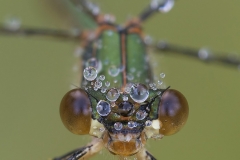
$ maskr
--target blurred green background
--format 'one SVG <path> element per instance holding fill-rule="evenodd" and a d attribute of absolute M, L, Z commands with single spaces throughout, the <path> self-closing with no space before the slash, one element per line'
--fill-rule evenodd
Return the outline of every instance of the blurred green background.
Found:
<path fill-rule="evenodd" d="M 0 97 L 1 101 L 0 112 L 0 159 L 10 160 L 14 159 L 25 160 L 44 160 L 56 156 L 83 145 L 90 140 L 90 136 L 75 136 L 65 129 L 60 120 L 58 108 L 62 97 L 69 89 L 71 83 L 77 84 L 74 80 L 77 74 L 71 70 L 77 61 L 72 55 L 78 43 L 73 42 L 42 38 L 5 36 L 0 35 Z M 217 64 L 205 64 L 192 59 L 179 56 L 167 55 L 163 56 L 153 55 L 156 62 L 160 62 L 161 68 L 153 68 L 158 72 L 164 71 L 166 75 L 165 82 L 173 88 L 180 90 L 187 97 L 190 107 L 190 117 L 184 129 L 174 136 L 166 137 L 159 141 L 150 140 L 147 146 L 149 150 L 157 159 L 170 160 L 176 159 L 181 160 L 223 160 L 227 159 L 236 160 L 240 158 L 240 137 L 240 73 L 237 69 Z M 145 32 L 150 35 L 156 40 L 163 39 L 176 44 L 199 48 L 203 46 L 211 47 L 215 51 L 231 52 L 240 51 L 240 18 L 240 0 L 234 0 L 228 1 L 224 0 L 179 0 L 171 12 L 163 15 L 158 14 L 144 24 Z M 1 1 L 0 10 L 0 22 L 4 22 L 6 17 L 15 16 L 20 17 L 24 26 L 68 29 L 70 26 L 65 14 L 54 1 L 42 0 Z M 100 4 L 103 12 L 115 14 L 118 22 L 123 23 L 127 17 L 136 15 L 149 1 L 129 0 L 102 0 L 96 2 Z M 114 159 L 108 152 L 98 155 L 93 159 Z"/>

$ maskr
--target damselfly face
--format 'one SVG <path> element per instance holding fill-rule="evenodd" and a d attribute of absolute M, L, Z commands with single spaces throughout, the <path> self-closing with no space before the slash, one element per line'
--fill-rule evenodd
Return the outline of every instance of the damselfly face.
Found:
<path fill-rule="evenodd" d="M 130 156 L 136 154 L 145 148 L 144 146 L 148 138 L 160 139 L 165 135 L 171 135 L 177 132 L 182 128 L 186 121 L 188 116 L 188 105 L 186 99 L 180 92 L 171 89 L 165 90 L 158 90 L 154 94 L 154 90 L 148 90 L 147 87 L 141 84 L 137 84 L 132 86 L 130 93 L 120 93 L 117 89 L 113 88 L 109 89 L 106 95 L 101 93 L 97 93 L 91 89 L 86 90 L 80 89 L 74 89 L 70 91 L 63 97 L 60 108 L 60 113 L 62 121 L 67 129 L 73 133 L 81 135 L 88 134 L 101 139 L 104 146 L 113 154 L 123 156 Z"/>

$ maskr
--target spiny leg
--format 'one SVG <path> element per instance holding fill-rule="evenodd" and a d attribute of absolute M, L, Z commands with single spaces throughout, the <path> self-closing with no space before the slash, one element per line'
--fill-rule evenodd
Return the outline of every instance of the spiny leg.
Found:
<path fill-rule="evenodd" d="M 157 160 L 154 156 L 149 153 L 145 148 L 142 148 L 136 155 L 137 159 L 140 160 Z"/>
<path fill-rule="evenodd" d="M 71 151 L 59 157 L 52 159 L 55 160 L 78 160 L 83 159 L 81 160 L 85 159 L 84 160 L 88 159 L 103 149 L 103 143 L 102 139 L 94 138 L 90 143 L 83 147 L 82 148 Z"/>
<path fill-rule="evenodd" d="M 73 31 L 59 30 L 53 29 L 41 28 L 34 28 L 22 27 L 16 28 L 12 27 L 7 24 L 0 24 L 0 34 L 5 35 L 11 35 L 28 36 L 40 36 L 56 38 L 61 39 L 75 40 L 79 40 L 80 36 L 81 36 L 81 32 L 77 31 Z"/>
<path fill-rule="evenodd" d="M 199 49 L 199 50 L 181 46 L 170 44 L 166 42 L 162 41 L 158 43 L 155 48 L 158 50 L 171 53 L 172 54 L 184 55 L 185 56 L 194 58 L 200 60 L 204 62 L 209 62 L 207 63 L 213 62 L 217 62 L 222 64 L 231 66 L 236 67 L 239 69 L 240 69 L 240 62 L 239 58 L 235 55 L 227 54 L 215 54 L 211 52 L 210 51 L 210 50 L 202 48 L 203 49 Z"/>

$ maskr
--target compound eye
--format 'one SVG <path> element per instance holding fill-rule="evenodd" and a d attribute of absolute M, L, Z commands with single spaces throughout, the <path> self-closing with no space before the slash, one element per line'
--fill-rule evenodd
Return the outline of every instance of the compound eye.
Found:
<path fill-rule="evenodd" d="M 83 135 L 84 134 L 88 134 L 90 130 L 91 122 L 91 117 L 92 113 L 91 104 L 87 93 L 82 89 L 78 88 L 79 89 L 74 89 L 66 93 L 62 99 L 60 106 L 60 113 L 61 119 L 65 127 L 70 131 L 75 134 Z"/>
<path fill-rule="evenodd" d="M 169 90 L 165 91 L 161 98 L 160 105 L 159 103 L 158 118 L 162 124 L 162 126 L 159 131 L 161 133 L 159 134 L 167 135 L 171 135 L 176 133 L 183 127 L 187 120 L 189 111 L 188 104 L 186 99 L 183 94 L 176 90 L 172 89 L 167 89 Z"/>

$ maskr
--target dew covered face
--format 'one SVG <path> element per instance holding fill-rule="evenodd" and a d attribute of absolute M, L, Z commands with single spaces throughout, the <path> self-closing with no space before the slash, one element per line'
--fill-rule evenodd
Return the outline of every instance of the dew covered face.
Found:
<path fill-rule="evenodd" d="M 165 135 L 171 135 L 177 132 L 182 128 L 186 121 L 188 116 L 188 106 L 185 97 L 179 92 L 173 89 L 161 90 L 160 89 L 156 90 L 148 89 L 144 84 L 133 84 L 129 90 L 131 92 L 121 92 L 115 88 L 111 88 L 104 94 L 99 91 L 98 93 L 93 89 L 84 90 L 79 88 L 71 90 L 63 97 L 60 108 L 60 113 L 62 121 L 66 128 L 72 132 L 72 133 L 81 135 L 88 134 L 96 137 L 102 139 L 105 147 L 113 154 L 127 156 L 133 155 L 143 148 L 147 139 L 152 138 L 161 138 Z"/>

